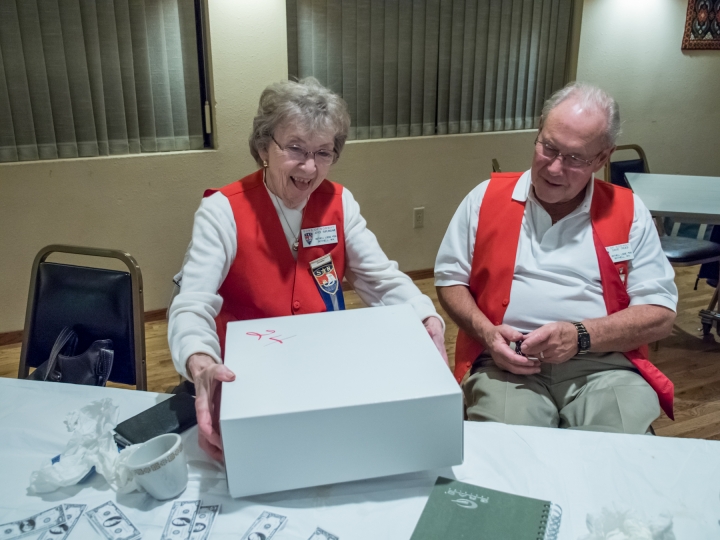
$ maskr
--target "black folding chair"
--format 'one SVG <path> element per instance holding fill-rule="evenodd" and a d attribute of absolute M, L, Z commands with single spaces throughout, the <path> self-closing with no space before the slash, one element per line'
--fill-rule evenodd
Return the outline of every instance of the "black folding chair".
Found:
<path fill-rule="evenodd" d="M 631 144 L 625 145 L 617 146 L 615 152 L 630 151 L 636 151 L 637 157 L 632 159 L 613 161 L 608 160 L 605 166 L 605 179 L 611 183 L 626 188 L 631 188 L 625 178 L 625 174 L 630 172 L 645 173 L 650 173 L 646 156 L 642 148 L 638 145 Z"/>
<path fill-rule="evenodd" d="M 707 224 L 700 225 L 697 237 L 693 238 L 677 235 L 681 225 L 678 221 L 673 224 L 671 235 L 666 234 L 666 227 L 664 221 L 657 217 L 656 222 L 663 251 L 673 267 L 703 265 L 720 262 L 720 244 L 703 239 Z M 642 148 L 638 145 L 631 144 L 617 147 L 616 152 L 620 151 L 631 150 L 636 152 L 638 157 L 633 159 L 613 161 L 608 160 L 605 166 L 605 179 L 614 184 L 631 189 L 624 175 L 629 172 L 650 173 L 646 156 Z M 714 321 L 717 325 L 718 317 L 713 311 L 714 307 L 717 302 L 717 288 L 707 310 L 702 310 L 700 314 L 704 336 L 708 336 Z M 713 267 L 717 279 L 717 267 Z"/>
<path fill-rule="evenodd" d="M 35 257 L 29 291 L 18 378 L 26 378 L 30 367 L 36 367 L 46 360 L 59 333 L 66 326 L 73 327 L 78 334 L 77 351 L 83 352 L 97 339 L 109 339 L 113 340 L 114 360 L 109 381 L 135 386 L 140 390 L 147 390 L 146 373 L 142 275 L 135 259 L 124 251 L 63 245 L 51 245 L 42 249 Z M 54 253 L 61 253 L 117 259 L 127 266 L 128 272 L 93 267 L 47 262 L 47 257 Z"/>

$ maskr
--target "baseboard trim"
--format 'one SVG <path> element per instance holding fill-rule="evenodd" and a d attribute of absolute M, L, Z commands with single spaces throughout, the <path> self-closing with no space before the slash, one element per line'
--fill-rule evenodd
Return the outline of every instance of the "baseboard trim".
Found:
<path fill-rule="evenodd" d="M 0 333 L 0 346 L 13 345 L 22 343 L 23 335 L 23 331 L 19 330 L 4 333 Z M 166 309 L 159 309 L 145 312 L 144 317 L 144 322 L 154 322 L 161 321 L 166 319 Z M 435 275 L 433 269 L 423 269 L 405 272 L 411 279 L 416 280 L 431 278 Z M 347 281 L 344 281 L 343 288 L 349 291 L 353 289 Z"/>
<path fill-rule="evenodd" d="M 434 269 L 430 268 L 431 269 L 424 269 L 416 270 L 405 272 L 413 281 L 422 279 L 433 278 L 434 276 Z M 354 290 L 354 287 L 344 278 L 342 285 L 343 290 Z"/>
<path fill-rule="evenodd" d="M 22 343 L 23 335 L 23 330 L 18 330 L 4 333 L 0 333 L 0 346 L 14 345 Z M 155 322 L 165 320 L 167 309 L 159 309 L 145 312 L 144 317 L 144 322 Z"/>
<path fill-rule="evenodd" d="M 165 320 L 166 318 L 167 309 L 161 309 L 145 312 L 144 317 L 144 322 L 155 322 Z"/>
<path fill-rule="evenodd" d="M 18 331 L 13 331 L 4 333 L 0 333 L 0 346 L 11 345 L 23 342 L 22 341 L 23 333 L 22 329 Z"/>
<path fill-rule="evenodd" d="M 428 269 L 424 269 L 405 272 L 413 281 L 422 279 L 433 278 L 434 276 L 434 271 L 433 267 Z"/>

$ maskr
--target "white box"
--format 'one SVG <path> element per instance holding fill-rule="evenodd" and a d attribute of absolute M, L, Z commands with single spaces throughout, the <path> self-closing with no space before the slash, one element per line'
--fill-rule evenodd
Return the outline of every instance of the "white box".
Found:
<path fill-rule="evenodd" d="M 413 309 L 408 305 L 393 306 L 235 322 L 228 324 L 224 363 L 238 375 L 233 383 L 223 383 L 220 420 L 230 495 L 236 497 L 391 475 L 460 464 L 463 459 L 463 408 L 460 389 Z"/>

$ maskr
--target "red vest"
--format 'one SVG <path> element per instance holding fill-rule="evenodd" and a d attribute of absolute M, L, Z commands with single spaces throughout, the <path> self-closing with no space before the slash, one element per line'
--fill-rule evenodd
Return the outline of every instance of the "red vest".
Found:
<path fill-rule="evenodd" d="M 493 324 L 498 325 L 502 323 L 509 301 L 515 266 L 515 261 L 525 207 L 525 203 L 511 199 L 514 188 L 522 173 L 493 173 L 482 202 L 472 263 L 469 289 L 479 308 Z M 599 180 L 595 180 L 591 211 L 594 242 L 598 259 L 603 295 L 608 315 L 629 307 L 630 299 L 621 275 L 627 276 L 628 261 L 614 263 L 604 247 L 627 243 L 634 214 L 633 195 L 631 191 Z M 674 384 L 647 359 L 647 346 L 643 345 L 635 350 L 623 353 L 633 364 L 658 395 L 661 406 L 668 416 L 673 419 Z M 457 337 L 455 359 L 455 376 L 459 383 L 484 348 L 460 329 Z"/>
<path fill-rule="evenodd" d="M 305 207 L 301 229 L 330 225 L 336 225 L 338 243 L 304 248 L 300 237 L 297 261 L 293 258 L 275 207 L 263 182 L 263 172 L 260 170 L 219 190 L 230 202 L 237 229 L 237 254 L 218 292 L 223 299 L 221 311 L 215 319 L 223 355 L 227 322 L 321 312 L 327 311 L 310 269 L 310 261 L 331 253 L 338 278 L 342 282 L 345 266 L 344 215 L 342 201 L 342 187 L 325 179 L 312 194 Z M 205 198 L 218 190 L 206 190 Z"/>

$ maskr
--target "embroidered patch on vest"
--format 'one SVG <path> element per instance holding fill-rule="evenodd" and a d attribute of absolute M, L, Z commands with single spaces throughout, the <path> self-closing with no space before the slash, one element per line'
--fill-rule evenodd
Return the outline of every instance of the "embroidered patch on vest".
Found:
<path fill-rule="evenodd" d="M 337 311 L 345 309 L 344 299 L 341 284 L 339 280 L 330 253 L 310 262 L 310 266 L 318 288 L 328 311 Z"/>

